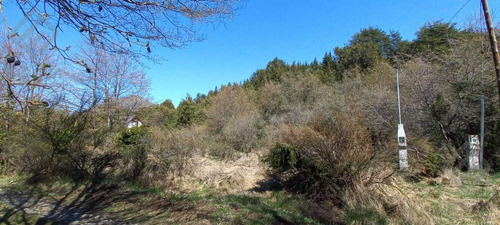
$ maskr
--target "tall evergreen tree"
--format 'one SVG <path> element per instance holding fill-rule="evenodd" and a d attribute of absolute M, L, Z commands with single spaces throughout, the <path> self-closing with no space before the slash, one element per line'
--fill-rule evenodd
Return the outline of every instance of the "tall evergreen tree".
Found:
<path fill-rule="evenodd" d="M 435 54 L 448 54 L 452 45 L 451 41 L 459 38 L 461 34 L 459 30 L 455 28 L 456 24 L 452 23 L 445 23 L 441 21 L 434 21 L 436 22 L 424 24 L 416 34 L 417 37 L 412 44 L 412 53 L 415 54 L 421 53 L 432 52 Z"/>

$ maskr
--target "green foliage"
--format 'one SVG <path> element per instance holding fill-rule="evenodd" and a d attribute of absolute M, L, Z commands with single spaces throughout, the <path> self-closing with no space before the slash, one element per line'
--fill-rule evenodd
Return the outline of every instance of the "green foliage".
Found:
<path fill-rule="evenodd" d="M 441 21 L 434 21 L 436 22 L 425 24 L 416 34 L 417 37 L 412 44 L 413 54 L 423 53 L 427 53 L 431 52 L 439 55 L 446 54 L 450 52 L 450 47 L 451 45 L 449 41 L 459 38 L 461 34 L 459 30 L 455 28 L 455 24 L 449 23 L 445 23 Z"/>
<path fill-rule="evenodd" d="M 272 81 L 279 82 L 285 71 L 289 69 L 289 67 L 283 60 L 276 58 L 269 62 L 266 68 L 266 71 L 268 75 L 268 81 Z"/>
<path fill-rule="evenodd" d="M 436 97 L 436 98 L 432 106 L 431 111 L 432 115 L 434 116 L 436 120 L 440 121 L 446 115 L 450 109 L 450 106 L 446 101 L 441 93 L 439 93 Z"/>
<path fill-rule="evenodd" d="M 176 110 L 174 109 L 167 108 L 163 108 L 161 111 L 163 118 L 160 124 L 161 124 L 167 128 L 175 128 L 177 124 L 178 120 L 178 114 Z"/>
<path fill-rule="evenodd" d="M 367 43 L 357 43 L 353 45 L 342 48 L 335 48 L 335 53 L 339 59 L 340 64 L 344 70 L 348 70 L 356 67 L 358 65 L 361 71 L 365 71 L 375 65 L 375 62 L 381 59 L 381 54 L 376 43 L 369 42 Z"/>
<path fill-rule="evenodd" d="M 378 55 L 384 58 L 389 59 L 397 54 L 402 44 L 402 40 L 400 35 L 398 32 L 392 31 L 388 34 L 380 29 L 378 28 L 368 27 L 370 28 L 363 28 L 360 32 L 355 34 L 350 41 L 350 46 L 355 46 L 353 45 L 359 44 L 372 43 L 376 45 L 377 56 Z"/>
<path fill-rule="evenodd" d="M 427 154 L 427 156 L 422 161 L 423 170 L 423 174 L 432 177 L 436 177 L 441 174 L 442 170 L 443 162 L 442 156 L 436 152 L 432 151 Z"/>
<path fill-rule="evenodd" d="M 175 107 L 170 99 L 166 99 L 165 101 L 160 104 L 160 106 L 165 108 L 168 109 L 175 109 Z"/>
<path fill-rule="evenodd" d="M 257 70 L 252 76 L 248 82 L 250 83 L 253 88 L 258 89 L 270 82 L 280 82 L 287 72 L 290 71 L 291 67 L 282 60 L 277 58 L 274 59 L 268 63 L 265 69 Z"/>
<path fill-rule="evenodd" d="M 155 105 L 147 108 L 142 108 L 139 113 L 141 119 L 147 124 L 151 124 L 157 126 L 161 126 L 169 129 L 176 128 L 178 120 L 178 115 L 177 111 L 170 100 L 168 99 L 159 105 Z"/>
<path fill-rule="evenodd" d="M 125 146 L 130 146 L 137 145 L 141 144 L 146 133 L 146 129 L 142 126 L 140 127 L 133 127 L 129 129 L 123 129 L 118 136 L 118 140 L 120 145 Z"/>
<path fill-rule="evenodd" d="M 271 147 L 270 153 L 265 157 L 264 161 L 272 168 L 280 172 L 296 168 L 299 162 L 300 157 L 297 150 L 293 147 L 289 146 L 285 144 L 277 143 L 272 149 Z"/>
<path fill-rule="evenodd" d="M 329 53 L 325 53 L 325 55 L 323 58 L 321 65 L 321 72 L 319 78 L 322 82 L 326 84 L 330 84 L 334 82 L 335 81 L 340 81 L 343 79 L 343 75 L 341 70 L 340 70 L 338 61 L 335 60 L 330 52 Z"/>
<path fill-rule="evenodd" d="M 120 153 L 124 164 L 124 177 L 131 180 L 138 180 L 142 174 L 146 164 L 147 151 L 149 148 L 149 144 L 146 139 L 147 131 L 144 127 L 134 127 L 130 129 L 125 129 L 118 134 L 118 143 L 120 147 Z"/>
<path fill-rule="evenodd" d="M 383 31 L 377 28 L 369 27 L 362 30 L 354 35 L 347 46 L 343 47 L 335 47 L 335 54 L 343 71 L 358 67 L 363 71 L 367 71 L 367 69 L 372 68 L 378 60 L 385 59 L 392 62 L 393 58 L 399 53 L 406 43 L 402 41 L 401 37 L 398 32 L 391 31 L 390 36 Z"/>
<path fill-rule="evenodd" d="M 198 104 L 194 101 L 193 100 L 191 96 L 188 96 L 185 100 L 181 101 L 177 109 L 177 124 L 181 126 L 185 126 L 193 124 L 199 123 L 205 120 L 205 115 L 202 111 Z"/>

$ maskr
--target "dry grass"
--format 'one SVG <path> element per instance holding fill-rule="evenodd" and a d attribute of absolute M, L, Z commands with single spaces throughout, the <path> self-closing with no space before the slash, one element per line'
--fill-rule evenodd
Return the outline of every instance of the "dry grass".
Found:
<path fill-rule="evenodd" d="M 388 223 L 395 224 L 500 224 L 500 204 L 499 200 L 500 176 L 483 173 L 464 173 L 447 169 L 439 178 L 427 178 L 417 181 L 405 180 L 404 176 L 394 176 L 386 183 L 372 185 L 368 187 L 357 187 L 357 189 L 348 191 L 346 195 L 349 199 L 349 209 L 358 209 L 361 205 L 376 212 L 381 216 L 388 219 Z"/>
<path fill-rule="evenodd" d="M 189 192 L 198 191 L 205 187 L 209 187 L 221 193 L 241 193 L 255 187 L 259 181 L 264 180 L 267 168 L 261 161 L 260 157 L 257 153 L 253 152 L 248 154 L 240 153 L 234 157 L 234 160 L 221 160 L 199 155 L 194 155 L 190 160 L 189 164 L 192 166 L 191 171 L 179 184 L 181 190 Z"/>

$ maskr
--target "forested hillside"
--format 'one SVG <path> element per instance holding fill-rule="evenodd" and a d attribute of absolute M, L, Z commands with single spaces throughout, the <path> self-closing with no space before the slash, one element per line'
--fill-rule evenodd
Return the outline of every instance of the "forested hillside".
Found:
<path fill-rule="evenodd" d="M 413 41 L 403 40 L 398 32 L 369 27 L 354 34 L 347 44 L 326 52 L 323 57 L 306 62 L 286 62 L 278 58 L 272 59 L 265 68 L 258 69 L 245 81 L 221 85 L 209 93 L 187 96 L 176 108 L 169 99 L 158 105 L 146 103 L 149 80 L 142 70 L 130 62 L 132 58 L 116 56 L 91 48 L 80 53 L 87 63 L 83 71 L 81 67 L 68 67 L 57 63 L 58 58 L 45 48 L 39 48 L 35 39 L 14 45 L 21 63 L 17 66 L 7 58 L 1 62 L 0 69 L 5 76 L 0 85 L 2 100 L 0 107 L 0 147 L 1 173 L 25 176 L 29 182 L 44 182 L 67 178 L 77 181 L 94 181 L 119 180 L 145 187 L 154 187 L 171 191 L 178 190 L 193 173 L 192 167 L 201 163 L 199 158 L 210 159 L 223 165 L 251 154 L 258 155 L 264 169 L 268 168 L 266 180 L 276 187 L 315 206 L 309 215 L 316 220 L 325 223 L 347 223 L 351 221 L 374 221 L 382 223 L 436 223 L 423 209 L 417 210 L 418 201 L 403 200 L 399 203 L 382 190 L 409 177 L 415 179 L 441 177 L 446 170 L 467 170 L 465 143 L 467 135 L 480 133 L 480 96 L 485 95 L 484 165 L 486 172 L 500 172 L 500 116 L 494 70 L 487 36 L 474 26 L 461 29 L 452 24 L 439 21 L 422 25 Z M 396 134 L 398 121 L 395 68 L 399 69 L 403 120 L 408 138 L 410 171 L 399 172 Z M 131 116 L 137 116 L 144 126 L 129 129 L 124 122 Z M 496 211 L 492 210 L 481 221 L 488 221 Z M 331 215 L 344 215 L 342 220 Z M 12 85 L 17 82 L 27 85 Z"/>

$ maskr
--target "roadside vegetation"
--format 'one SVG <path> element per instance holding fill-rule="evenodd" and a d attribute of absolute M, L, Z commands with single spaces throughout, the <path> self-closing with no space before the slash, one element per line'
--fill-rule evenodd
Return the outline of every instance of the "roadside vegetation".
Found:
<path fill-rule="evenodd" d="M 28 224 L 34 221 L 77 222 L 108 221 L 128 223 L 217 224 L 484 224 L 499 221 L 500 119 L 494 71 L 490 54 L 481 53 L 489 49 L 486 36 L 473 26 L 458 30 L 455 25 L 439 21 L 423 25 L 413 41 L 403 41 L 397 32 L 388 32 L 372 27 L 361 29 L 344 47 L 337 47 L 319 60 L 288 63 L 276 58 L 243 82 L 221 85 L 208 93 L 188 96 L 176 107 L 168 99 L 158 105 L 147 102 L 148 80 L 131 58 L 117 57 L 90 47 L 81 57 L 99 56 L 89 71 L 57 65 L 57 57 L 47 53 L 44 58 L 29 57 L 27 49 L 37 49 L 30 43 L 17 43 L 23 65 L 35 66 L 15 67 L 5 60 L 0 65 L 2 73 L 17 79 L 27 79 L 27 85 L 11 89 L 4 79 L 1 84 L 0 126 L 0 160 L 3 179 L 1 190 L 3 221 Z M 480 134 L 480 94 L 485 96 L 485 113 L 484 172 L 467 172 L 465 138 L 470 134 Z M 401 84 L 402 116 L 408 136 L 410 171 L 397 171 L 397 117 L 395 67 L 399 68 Z M 145 125 L 126 129 L 125 120 L 136 115 Z M 38 214 L 27 209 L 41 207 Z"/>

